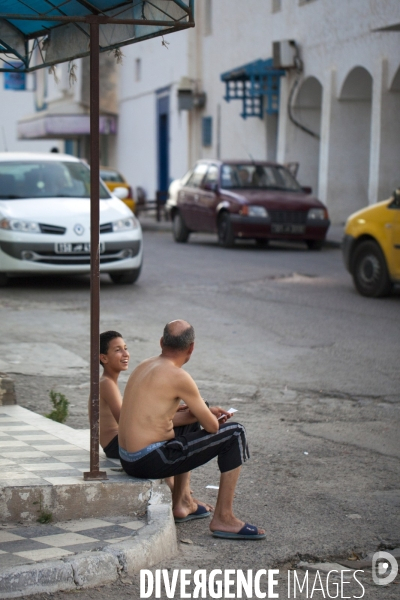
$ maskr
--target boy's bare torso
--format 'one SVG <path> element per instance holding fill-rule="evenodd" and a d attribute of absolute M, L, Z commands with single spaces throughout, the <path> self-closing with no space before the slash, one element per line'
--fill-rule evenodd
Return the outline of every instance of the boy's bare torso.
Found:
<path fill-rule="evenodd" d="M 106 377 L 103 376 L 100 380 L 100 400 L 99 405 L 100 421 L 101 425 L 100 430 L 100 444 L 104 449 L 118 433 L 119 426 L 111 411 L 110 407 L 105 399 L 102 395 L 102 384 Z M 121 396 L 120 390 L 116 384 L 108 378 L 106 379 L 107 387 L 111 386 L 115 387 L 114 392 L 116 396 Z"/>
<path fill-rule="evenodd" d="M 99 411 L 100 431 L 100 435 L 99 439 L 101 447 L 105 448 L 118 433 L 119 427 L 117 421 L 113 415 L 109 405 L 104 396 L 104 392 L 109 396 L 111 386 L 113 395 L 117 398 L 120 397 L 122 402 L 121 394 L 117 384 L 107 377 L 103 375 L 100 379 L 99 397 Z M 89 397 L 88 404 L 88 412 L 90 417 L 91 411 L 91 401 Z"/>

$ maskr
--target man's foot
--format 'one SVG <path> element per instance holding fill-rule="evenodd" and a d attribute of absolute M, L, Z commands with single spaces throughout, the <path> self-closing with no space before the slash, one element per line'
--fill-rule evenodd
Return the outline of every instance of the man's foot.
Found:
<path fill-rule="evenodd" d="M 230 539 L 263 539 L 266 537 L 265 530 L 249 524 L 242 521 L 233 516 L 226 520 L 219 519 L 215 514 L 210 524 L 210 529 L 214 537 L 218 537 Z"/>
<path fill-rule="evenodd" d="M 189 521 L 196 519 L 206 518 L 206 517 L 210 516 L 211 513 L 204 508 L 206 507 L 198 505 L 197 508 L 195 512 L 189 514 L 185 517 L 181 518 L 177 517 L 175 517 L 175 523 L 181 523 Z"/>
<path fill-rule="evenodd" d="M 200 506 L 201 506 L 205 507 L 207 511 L 212 512 L 214 512 L 215 508 L 214 506 L 210 504 L 199 500 L 195 498 L 193 498 L 194 502 L 195 502 Z"/>
<path fill-rule="evenodd" d="M 186 495 L 182 498 L 180 498 L 179 502 L 175 505 L 173 505 L 173 513 L 174 519 L 185 519 L 188 515 L 196 512 L 198 508 L 198 504 L 190 495 Z"/>

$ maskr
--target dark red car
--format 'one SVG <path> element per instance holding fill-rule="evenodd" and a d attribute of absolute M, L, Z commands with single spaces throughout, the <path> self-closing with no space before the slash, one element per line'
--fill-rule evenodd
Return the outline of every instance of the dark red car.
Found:
<path fill-rule="evenodd" d="M 267 245 L 269 240 L 283 240 L 304 241 L 310 249 L 320 249 L 330 224 L 327 209 L 320 201 L 312 196 L 310 188 L 302 188 L 285 166 L 273 163 L 254 161 L 232 161 L 202 160 L 196 164 L 190 177 L 179 192 L 176 206 L 172 206 L 170 211 L 173 222 L 173 233 L 175 241 L 183 243 L 187 241 L 191 232 L 217 232 L 220 245 L 227 247 L 233 246 L 236 238 L 245 239 L 255 239 L 259 245 Z"/>

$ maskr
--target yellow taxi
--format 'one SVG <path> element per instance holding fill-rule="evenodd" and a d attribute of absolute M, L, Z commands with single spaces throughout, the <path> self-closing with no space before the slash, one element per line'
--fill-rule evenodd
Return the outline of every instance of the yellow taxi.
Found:
<path fill-rule="evenodd" d="M 355 287 L 361 295 L 371 297 L 381 297 L 389 294 L 394 284 L 400 284 L 400 188 L 394 192 L 392 197 L 388 199 L 353 213 L 348 219 L 346 223 L 342 248 L 344 260 L 347 269 L 352 275 Z"/>
<path fill-rule="evenodd" d="M 134 214 L 136 210 L 136 203 L 133 194 L 132 189 L 121 174 L 116 170 L 112 168 L 108 167 L 100 167 L 100 176 L 103 181 L 109 190 L 113 193 L 116 188 L 124 188 L 128 191 L 128 195 L 121 199 L 132 211 Z"/>

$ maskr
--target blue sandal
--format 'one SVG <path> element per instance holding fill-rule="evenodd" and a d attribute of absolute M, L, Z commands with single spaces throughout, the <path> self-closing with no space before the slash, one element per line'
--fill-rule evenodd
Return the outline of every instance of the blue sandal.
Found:
<path fill-rule="evenodd" d="M 264 534 L 258 533 L 258 529 L 256 526 L 246 523 L 239 532 L 235 533 L 231 532 L 219 531 L 213 531 L 212 534 L 214 537 L 228 539 L 254 540 L 264 539 L 266 536 L 265 532 Z"/>
<path fill-rule="evenodd" d="M 211 513 L 203 506 L 199 505 L 197 505 L 198 507 L 196 511 L 187 515 L 186 517 L 182 518 L 177 517 L 174 519 L 176 524 L 177 523 L 181 523 L 189 521 L 196 519 L 206 518 L 206 517 L 210 516 Z"/>

